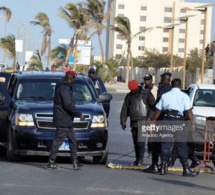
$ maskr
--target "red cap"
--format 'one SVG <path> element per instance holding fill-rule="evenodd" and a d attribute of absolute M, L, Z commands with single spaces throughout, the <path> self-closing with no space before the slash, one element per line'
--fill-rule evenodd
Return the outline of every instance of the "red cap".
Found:
<path fill-rule="evenodd" d="M 129 80 L 128 87 L 130 90 L 136 90 L 138 87 L 138 82 L 135 80 L 131 80 L 130 82 Z"/>
<path fill-rule="evenodd" d="M 72 75 L 70 76 L 76 77 L 76 75 L 77 75 L 75 71 L 72 71 L 70 70 L 65 73 L 68 75 Z"/>

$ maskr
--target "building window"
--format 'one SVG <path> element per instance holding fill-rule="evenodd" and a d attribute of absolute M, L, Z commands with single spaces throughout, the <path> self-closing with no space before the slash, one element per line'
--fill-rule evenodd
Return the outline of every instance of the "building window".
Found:
<path fill-rule="evenodd" d="M 146 16 L 140 16 L 140 21 L 146 21 Z"/>
<path fill-rule="evenodd" d="M 204 34 L 204 30 L 200 30 L 200 34 Z"/>
<path fill-rule="evenodd" d="M 204 19 L 201 19 L 201 25 L 204 25 Z"/>
<path fill-rule="evenodd" d="M 147 6 L 142 5 L 140 8 L 141 11 L 146 11 L 147 10 Z"/>
<path fill-rule="evenodd" d="M 138 60 L 141 61 L 143 60 L 143 56 L 138 56 Z"/>
<path fill-rule="evenodd" d="M 163 37 L 163 42 L 168 42 L 169 41 L 167 37 Z"/>
<path fill-rule="evenodd" d="M 116 59 L 121 59 L 122 55 L 120 54 L 116 54 Z"/>
<path fill-rule="evenodd" d="M 139 46 L 138 49 L 142 51 L 144 51 L 145 46 L 144 48 L 144 46 Z"/>
<path fill-rule="evenodd" d="M 139 30 L 142 31 L 146 29 L 146 27 L 142 26 L 140 26 Z"/>
<path fill-rule="evenodd" d="M 169 17 L 164 17 L 164 23 L 171 23 L 171 18 Z"/>
<path fill-rule="evenodd" d="M 185 29 L 179 29 L 179 33 L 185 33 Z"/>
<path fill-rule="evenodd" d="M 178 51 L 180 53 L 184 52 L 184 48 L 179 48 Z"/>
<path fill-rule="evenodd" d="M 200 44 L 203 44 L 203 40 L 200 40 Z"/>
<path fill-rule="evenodd" d="M 141 41 L 145 41 L 145 36 L 139 36 L 139 40 Z"/>
<path fill-rule="evenodd" d="M 124 7 L 124 4 L 119 4 L 118 7 L 118 9 L 124 9 L 125 5 Z"/>
<path fill-rule="evenodd" d="M 169 31 L 170 30 L 166 28 L 166 30 L 164 27 L 163 31 L 164 33 L 168 33 Z"/>
<path fill-rule="evenodd" d="M 172 8 L 170 7 L 165 7 L 164 10 L 164 12 L 172 12 Z"/>
<path fill-rule="evenodd" d="M 116 47 L 116 49 L 122 49 L 122 44 L 117 44 Z"/>
<path fill-rule="evenodd" d="M 118 16 L 123 18 L 124 16 L 124 14 L 118 14 Z"/>
<path fill-rule="evenodd" d="M 179 43 L 184 43 L 184 39 L 180 38 L 179 41 Z"/>
<path fill-rule="evenodd" d="M 162 47 L 162 52 L 168 52 L 168 47 Z"/>
<path fill-rule="evenodd" d="M 182 13 L 186 13 L 186 10 L 182 9 L 179 11 Z"/>

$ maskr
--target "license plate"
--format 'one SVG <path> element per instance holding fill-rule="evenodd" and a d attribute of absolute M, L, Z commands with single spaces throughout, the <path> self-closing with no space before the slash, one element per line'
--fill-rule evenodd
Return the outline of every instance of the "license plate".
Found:
<path fill-rule="evenodd" d="M 60 146 L 59 151 L 69 151 L 70 150 L 69 145 L 69 143 L 67 142 L 65 142 Z"/>

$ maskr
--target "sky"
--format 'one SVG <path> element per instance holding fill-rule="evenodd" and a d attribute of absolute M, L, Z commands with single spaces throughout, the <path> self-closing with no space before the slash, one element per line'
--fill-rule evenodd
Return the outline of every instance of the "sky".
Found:
<path fill-rule="evenodd" d="M 58 41 L 60 38 L 69 39 L 73 36 L 73 31 L 64 20 L 57 15 L 60 7 L 64 7 L 67 3 L 71 2 L 74 3 L 83 2 L 83 0 L 0 0 L 0 6 L 4 6 L 10 8 L 12 12 L 13 17 L 11 18 L 10 22 L 6 24 L 6 28 L 7 34 L 12 34 L 18 37 L 18 29 L 20 29 L 19 35 L 21 38 L 25 34 L 26 38 L 25 39 L 26 44 L 25 45 L 26 49 L 34 47 L 40 48 L 42 40 L 42 28 L 39 26 L 35 26 L 30 23 L 39 12 L 43 12 L 47 14 L 49 18 L 53 31 L 52 38 L 52 48 L 58 45 Z M 92 47 L 94 47 L 93 52 L 92 50 L 93 55 L 100 55 L 100 49 L 97 37 L 96 35 L 92 40 Z M 5 25 L 4 14 L 1 10 L 0 15 L 0 32 L 0 37 L 4 37 L 5 31 Z M 214 39 L 215 35 L 215 6 L 213 9 L 211 38 Z M 186 0 L 186 2 L 211 3 L 215 3 L 215 0 Z M 104 30 L 102 37 L 103 45 L 105 51 L 106 40 L 105 42 L 106 34 Z M 3 62 L 3 52 L 4 51 L 0 50 L 0 63 Z M 20 56 L 19 58 L 21 63 L 23 62 L 23 58 Z M 11 64 L 10 60 L 6 59 L 7 64 Z M 24 23 L 26 25 L 19 25 Z"/>

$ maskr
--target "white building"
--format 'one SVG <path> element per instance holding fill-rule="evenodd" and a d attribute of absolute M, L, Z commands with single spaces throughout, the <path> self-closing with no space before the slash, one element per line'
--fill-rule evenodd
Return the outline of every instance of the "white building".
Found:
<path fill-rule="evenodd" d="M 173 44 L 173 53 L 183 57 L 184 53 L 185 35 L 186 28 L 185 27 L 186 22 L 170 19 L 177 19 L 182 16 L 195 15 L 188 18 L 187 39 L 187 52 L 189 55 L 189 49 L 198 48 L 200 53 L 202 52 L 203 46 L 204 25 L 205 23 L 204 17 L 205 17 L 205 4 L 199 3 L 188 3 L 183 0 L 108 0 L 108 6 L 111 10 L 111 16 L 108 22 L 108 25 L 114 25 L 114 18 L 118 16 L 124 16 L 130 19 L 132 35 L 146 28 L 161 26 L 164 27 L 173 24 L 180 23 L 180 25 L 165 29 L 153 28 L 153 30 L 144 32 L 132 40 L 132 56 L 141 59 L 145 49 L 155 49 L 161 53 L 171 53 Z M 126 49 L 126 45 L 125 41 L 121 40 L 118 34 L 113 31 L 107 30 L 106 59 L 115 58 L 120 58 L 123 53 Z M 207 7 L 207 17 L 205 46 L 211 42 L 212 13 L 212 7 Z M 181 8 L 193 8 L 197 9 L 196 7 L 204 4 L 203 8 L 197 8 L 199 10 L 186 11 Z M 172 31 L 174 34 L 174 41 L 172 45 Z"/>

